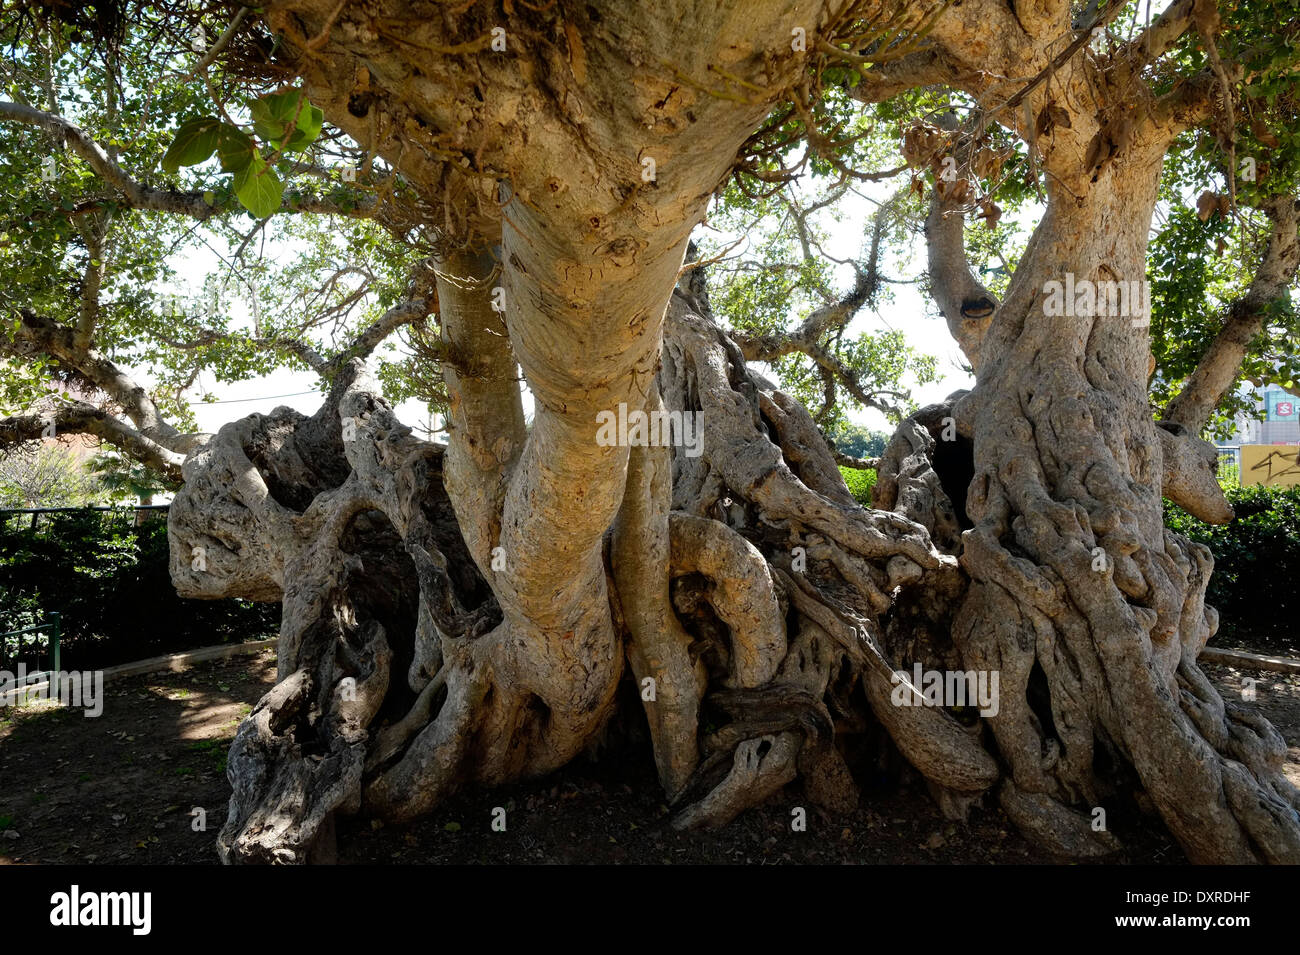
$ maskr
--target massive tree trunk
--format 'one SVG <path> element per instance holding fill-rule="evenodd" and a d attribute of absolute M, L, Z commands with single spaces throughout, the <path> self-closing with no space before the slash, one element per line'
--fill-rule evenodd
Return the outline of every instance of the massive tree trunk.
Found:
<path fill-rule="evenodd" d="M 502 432 L 485 455 L 471 441 L 445 449 L 412 439 L 352 367 L 322 411 L 308 420 L 286 411 L 231 424 L 191 460 L 171 520 L 176 582 L 190 595 L 285 596 L 279 683 L 243 724 L 229 761 L 235 793 L 220 844 L 226 859 L 304 861 L 317 852 L 335 811 L 408 819 L 466 783 L 498 783 L 556 769 L 593 740 L 610 716 L 625 654 L 642 699 L 660 776 L 681 827 L 720 825 L 799 778 L 810 801 L 838 810 L 854 805 L 857 793 L 843 755 L 851 738 L 878 723 L 954 818 L 994 786 L 1003 808 L 1026 833 L 1059 853 L 1088 854 L 1115 849 L 1113 838 L 1093 830 L 1089 810 L 1118 796 L 1157 808 L 1194 860 L 1291 859 L 1296 795 L 1277 771 L 1283 748 L 1275 731 L 1220 700 L 1194 663 L 1216 620 L 1202 602 L 1210 555 L 1164 530 L 1159 518 L 1160 446 L 1138 390 L 1127 409 L 1088 378 L 1128 357 L 1139 379 L 1141 342 L 1126 319 L 1109 336 L 1073 330 L 1039 314 L 1022 319 L 995 385 L 907 420 L 884 456 L 875 512 L 854 505 L 805 409 L 747 370 L 737 348 L 680 293 L 669 304 L 662 363 L 645 406 L 700 413 L 704 448 L 632 447 L 619 508 L 598 561 L 599 585 L 577 603 L 595 624 L 556 635 L 511 620 L 495 587 L 509 569 L 509 548 L 492 553 L 491 516 L 508 490 L 474 475 L 509 459 L 517 392 L 510 368 L 475 373 L 476 386 L 506 388 L 457 403 L 458 429 L 482 413 Z M 998 713 L 977 720 L 969 709 L 899 705 L 893 672 L 927 669 L 999 671 Z M 463 480 L 485 501 L 479 519 L 446 495 Z M 1050 348 L 1073 348 L 1093 357 L 1066 362 Z M 706 709 L 720 729 L 702 732 Z"/>
<path fill-rule="evenodd" d="M 409 819 L 467 782 L 497 783 L 554 770 L 591 741 L 609 718 L 625 652 L 637 681 L 653 680 L 654 692 L 642 695 L 663 783 L 683 826 L 722 824 L 803 773 L 812 798 L 834 807 L 851 806 L 855 788 L 835 742 L 838 719 L 860 723 L 868 704 L 947 786 L 968 793 L 994 781 L 997 767 L 942 710 L 898 709 L 889 703 L 891 671 L 875 638 L 892 589 L 956 562 L 933 551 L 924 528 L 899 515 L 862 509 L 849 496 L 826 445 L 802 407 L 747 371 L 736 346 L 678 295 L 672 302 L 662 369 L 650 382 L 649 406 L 701 415 L 704 447 L 632 447 L 609 540 L 568 611 L 561 588 L 575 575 L 564 558 L 565 534 L 549 527 L 552 621 L 512 615 L 507 587 L 512 551 L 490 521 L 508 490 L 475 474 L 511 457 L 505 433 L 481 452 L 479 439 L 439 447 L 419 441 L 395 421 L 354 362 L 320 412 L 308 419 L 287 410 L 230 424 L 186 463 L 186 483 L 170 516 L 174 579 L 189 596 L 284 597 L 278 684 L 245 721 L 230 755 L 233 803 L 220 843 L 225 859 L 302 862 L 312 856 L 333 812 L 369 811 L 394 820 Z M 510 412 L 519 395 L 509 368 L 497 379 L 482 366 L 457 385 L 478 398 L 454 402 L 457 432 L 480 414 L 517 439 L 522 429 Z M 462 320 L 500 321 L 470 301 L 479 293 L 460 276 L 466 294 L 448 327 L 453 337 Z M 727 719 L 721 731 L 701 736 L 701 707 L 712 706 Z M 465 508 L 472 488 L 483 509 Z"/>
<path fill-rule="evenodd" d="M 978 387 L 954 406 L 954 429 L 971 440 L 974 475 L 964 493 L 967 525 L 960 558 L 970 584 L 953 620 L 952 638 L 966 667 L 1000 672 L 1001 710 L 988 724 L 1007 772 L 998 796 L 1007 815 L 1041 842 L 1072 853 L 1105 852 L 1114 846 L 1095 809 L 1153 806 L 1194 861 L 1294 861 L 1300 857 L 1299 796 L 1279 771 L 1286 747 L 1268 722 L 1220 698 L 1195 663 L 1217 626 L 1217 614 L 1203 602 L 1213 560 L 1207 549 L 1165 529 L 1161 493 L 1214 523 L 1232 518 L 1214 481 L 1213 449 L 1179 425 L 1155 426 L 1145 391 L 1148 318 L 1139 295 L 1124 309 L 1102 299 L 1108 289 L 1137 289 L 1144 278 L 1146 237 L 1156 196 L 1163 143 L 1129 142 L 1124 161 L 1049 187 L 1048 208 L 979 347 Z"/>
<path fill-rule="evenodd" d="M 1203 602 L 1211 556 L 1162 526 L 1161 492 L 1214 520 L 1226 517 L 1207 446 L 1179 427 L 1156 428 L 1145 400 L 1147 330 L 1130 315 L 1055 317 L 1044 311 L 1049 281 L 1140 281 L 1166 130 L 1112 144 L 1101 118 L 1080 123 L 1044 156 L 1056 169 L 1046 213 L 1002 303 L 986 300 L 961 335 L 979 361 L 975 391 L 905 420 L 882 460 L 875 510 L 855 504 L 807 410 L 756 374 L 695 298 L 673 290 L 689 234 L 746 139 L 802 65 L 790 52 L 791 27 L 824 25 L 823 4 L 671 4 L 644 10 L 588 6 L 565 21 L 521 14 L 530 56 L 478 58 L 467 75 L 461 38 L 489 34 L 490 22 L 409 21 L 306 0 L 271 4 L 273 21 L 304 54 L 298 66 L 329 117 L 434 194 L 473 193 L 485 201 L 462 223 L 449 213 L 436 275 L 451 423 L 446 449 L 413 439 L 353 362 L 342 370 L 324 407 L 309 419 L 285 410 L 233 423 L 188 457 L 170 521 L 174 579 L 183 595 L 284 599 L 278 682 L 241 726 L 228 763 L 234 794 L 218 846 L 228 862 L 328 859 L 335 813 L 408 820 L 467 783 L 495 784 L 556 770 L 597 739 L 614 714 L 621 679 L 636 680 L 662 784 L 681 827 L 719 826 L 798 779 L 810 801 L 837 810 L 855 804 L 851 737 L 889 739 L 954 818 L 992 792 L 1021 830 L 1060 853 L 1097 854 L 1116 844 L 1092 826 L 1092 807 L 1138 805 L 1157 811 L 1194 861 L 1300 861 L 1300 795 L 1280 776 L 1281 738 L 1267 723 L 1222 701 L 1194 663 L 1217 621 Z M 1000 675 L 997 706 L 917 705 L 895 673 L 912 667 Z M 600 420 L 664 411 L 694 416 L 674 440 L 601 439 Z M 412 48 L 446 55 L 398 55 L 381 34 L 409 27 Z M 536 400 L 535 421 L 526 431 L 518 392 L 521 374 Z M 1095 162 L 1092 132 L 1125 162 Z M 931 235 L 953 244 L 954 230 L 935 219 Z M 971 294 L 946 299 L 959 319 Z M 706 41 L 675 49 L 683 30 Z"/>

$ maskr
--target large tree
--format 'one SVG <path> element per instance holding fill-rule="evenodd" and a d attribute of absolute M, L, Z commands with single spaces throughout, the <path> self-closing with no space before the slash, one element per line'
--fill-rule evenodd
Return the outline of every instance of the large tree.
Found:
<path fill-rule="evenodd" d="M 204 37 L 193 71 L 213 102 L 188 105 L 162 174 L 132 172 L 51 104 L 0 103 L 0 120 L 64 140 L 108 193 L 86 218 L 80 306 L 52 316 L 27 307 L 7 337 L 11 354 L 39 354 L 113 398 L 120 413 L 75 407 L 61 418 L 185 479 L 169 518 L 175 584 L 183 595 L 283 600 L 278 682 L 242 724 L 228 760 L 234 793 L 219 850 L 231 862 L 327 858 L 338 812 L 409 820 L 465 784 L 496 784 L 560 768 L 602 736 L 631 677 L 678 826 L 715 826 L 799 780 L 809 800 L 835 810 L 855 803 L 852 738 L 896 748 L 953 818 L 987 795 L 1028 835 L 1056 852 L 1096 856 L 1116 847 L 1095 809 L 1158 815 L 1194 862 L 1300 861 L 1300 795 L 1282 775 L 1283 740 L 1262 717 L 1221 697 L 1195 663 L 1218 620 L 1204 601 L 1212 555 L 1163 527 L 1162 494 L 1208 521 L 1230 520 L 1202 432 L 1251 357 L 1261 375 L 1296 272 L 1295 26 L 1295 0 L 1237 6 L 1179 0 L 1156 12 L 1141 4 L 985 0 L 909 3 L 808 0 L 418 3 L 394 0 L 281 0 L 256 9 L 214 3 L 205 13 L 105 3 L 75 15 L 63 3 L 25 4 L 9 29 L 83 32 L 118 57 L 138 15 L 157 44 Z M 209 435 L 184 434 L 94 345 L 97 231 L 119 207 L 204 219 L 239 202 L 253 212 L 333 213 L 378 218 L 394 241 L 420 246 L 405 298 L 324 354 L 300 335 L 205 333 L 184 344 L 287 349 L 320 373 L 329 395 L 317 414 L 252 415 Z M 909 202 L 924 225 L 929 291 L 976 374 L 975 388 L 905 418 L 880 460 L 873 510 L 854 503 L 812 414 L 747 364 L 758 360 L 823 383 L 825 423 L 841 392 L 860 404 L 883 403 L 845 327 L 885 278 L 877 243 Z M 720 190 L 732 210 L 777 196 L 809 299 L 792 298 L 790 323 L 715 321 L 706 292 L 710 265 L 686 261 L 691 234 Z M 1176 285 L 1177 255 L 1156 266 L 1157 304 L 1203 329 L 1199 356 L 1155 354 L 1142 296 L 1154 215 L 1196 200 L 1196 220 L 1249 260 L 1228 283 Z M 446 446 L 419 440 L 395 418 L 361 359 L 393 330 L 435 314 L 437 331 L 411 337 L 420 362 L 436 363 L 450 421 Z M 815 205 L 838 202 L 853 184 L 908 174 L 843 290 L 816 269 Z M 363 176 L 390 172 L 368 200 L 281 189 L 288 156 L 322 135 L 316 112 L 364 151 Z M 997 711 L 917 703 L 893 675 L 913 667 L 1000 675 Z M 698 415 L 703 445 L 604 440 L 600 422 L 618 409 Z M 984 238 L 1008 207 L 1037 212 L 1023 250 Z M 216 152 L 230 185 L 205 191 L 177 176 Z M 790 185 L 803 167 L 831 184 L 815 197 Z M 15 440 L 40 429 L 30 414 L 4 423 Z M 1207 237 L 1184 216 L 1183 249 Z M 1122 282 L 1123 307 L 1097 307 Z M 526 425 L 520 379 L 535 403 Z"/>

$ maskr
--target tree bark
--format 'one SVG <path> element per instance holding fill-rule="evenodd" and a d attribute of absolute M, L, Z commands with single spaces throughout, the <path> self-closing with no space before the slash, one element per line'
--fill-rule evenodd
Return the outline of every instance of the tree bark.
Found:
<path fill-rule="evenodd" d="M 1194 862 L 1296 861 L 1300 856 L 1300 796 L 1279 771 L 1284 749 L 1276 730 L 1220 698 L 1197 667 L 1196 656 L 1217 628 L 1217 614 L 1203 602 L 1213 562 L 1209 550 L 1165 529 L 1160 505 L 1168 455 L 1148 412 L 1145 390 L 1146 330 L 1128 316 L 1067 319 L 1045 315 L 1039 289 L 1071 270 L 1076 280 L 1127 281 L 1141 276 L 1160 163 L 1137 152 L 1080 201 L 1057 188 L 985 341 L 977 388 L 959 410 L 973 436 L 975 474 L 965 504 L 973 527 L 963 535 L 962 563 L 971 587 L 955 618 L 953 637 L 967 666 L 1001 671 L 1002 710 L 988 722 L 1009 772 L 1000 793 L 1002 807 L 1022 828 L 1056 841 L 1063 852 L 1097 840 L 1086 812 L 1141 789 Z"/>
<path fill-rule="evenodd" d="M 797 781 L 812 804 L 843 811 L 858 799 L 845 753 L 880 729 L 952 818 L 992 793 L 1021 830 L 1060 853 L 1112 852 L 1115 838 L 1092 827 L 1094 807 L 1151 804 L 1194 861 L 1300 860 L 1300 794 L 1281 777 L 1282 741 L 1267 723 L 1222 701 L 1194 662 L 1218 621 L 1204 600 L 1210 553 L 1163 528 L 1162 492 L 1221 520 L 1226 512 L 1202 443 L 1184 428 L 1155 426 L 1146 401 L 1147 330 L 1133 315 L 1056 317 L 1044 310 L 1048 281 L 1140 282 L 1161 160 L 1172 126 L 1170 103 L 1140 129 L 1124 125 L 1129 91 L 1106 75 L 1049 50 L 1063 3 L 1023 20 L 1005 3 L 966 2 L 936 24 L 934 64 L 986 93 L 995 75 L 962 67 L 960 52 L 1056 76 L 1017 93 L 1030 119 L 1061 91 L 1102 106 L 1042 147 L 1049 204 L 1004 300 L 979 317 L 976 389 L 906 420 L 881 460 L 874 509 L 856 505 L 806 410 L 746 366 L 744 354 L 688 296 L 672 292 L 690 233 L 745 140 L 806 64 L 788 51 L 791 26 L 819 24 L 824 4 L 667 4 L 652 10 L 615 5 L 524 23 L 535 32 L 508 57 L 465 59 L 491 24 L 452 16 L 406 24 L 417 55 L 380 35 L 401 17 L 403 4 L 373 3 L 368 18 L 325 0 L 270 5 L 326 115 L 388 158 L 429 196 L 475 195 L 475 211 L 448 202 L 437 279 L 451 416 L 447 449 L 413 439 L 351 362 L 315 417 L 282 410 L 231 424 L 190 456 L 171 518 L 173 577 L 183 594 L 284 599 L 278 683 L 242 725 L 228 761 L 235 796 L 218 844 L 227 861 L 306 861 L 327 856 L 335 813 L 411 819 L 466 783 L 497 784 L 557 769 L 594 741 L 612 718 L 627 656 L 677 827 L 718 826 Z M 910 666 L 1000 675 L 997 708 L 913 704 L 898 672 Z M 698 417 L 704 443 L 600 439 L 599 416 L 665 411 Z M 347 88 L 361 72 L 378 105 L 358 117 Z M 517 376 L 536 398 L 532 430 L 523 428 Z M 956 219 L 932 222 L 936 244 L 961 240 Z M 709 38 L 670 63 L 679 31 Z"/>

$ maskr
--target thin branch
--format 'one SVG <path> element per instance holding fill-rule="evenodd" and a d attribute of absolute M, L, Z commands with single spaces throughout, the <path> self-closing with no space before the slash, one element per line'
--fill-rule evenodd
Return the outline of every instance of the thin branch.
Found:
<path fill-rule="evenodd" d="M 198 75 L 205 72 L 225 47 L 229 44 L 243 20 L 250 11 L 249 7 L 241 7 L 225 30 L 204 56 L 187 75 L 187 79 L 192 79 Z"/>
<path fill-rule="evenodd" d="M 159 189 L 142 184 L 131 177 L 89 136 L 77 126 L 63 117 L 7 101 L 0 101 L 0 121 L 11 121 L 40 128 L 64 142 L 102 178 L 118 190 L 128 206 L 135 209 L 176 213 L 201 220 L 205 220 L 236 207 L 235 200 L 209 205 L 202 192 Z M 279 212 L 288 212 L 337 215 L 355 218 L 376 218 L 378 200 L 372 196 L 348 205 L 315 196 L 305 196 L 295 191 L 286 190 Z"/>

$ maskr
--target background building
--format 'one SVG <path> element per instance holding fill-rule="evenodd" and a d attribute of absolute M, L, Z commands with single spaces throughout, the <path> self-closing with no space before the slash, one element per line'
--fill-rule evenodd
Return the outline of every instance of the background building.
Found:
<path fill-rule="evenodd" d="M 1300 444 L 1300 398 L 1276 386 L 1270 385 L 1263 389 L 1256 389 L 1258 417 L 1253 419 L 1238 418 L 1236 433 L 1226 441 L 1219 442 L 1221 447 L 1233 447 L 1245 444 Z"/>

